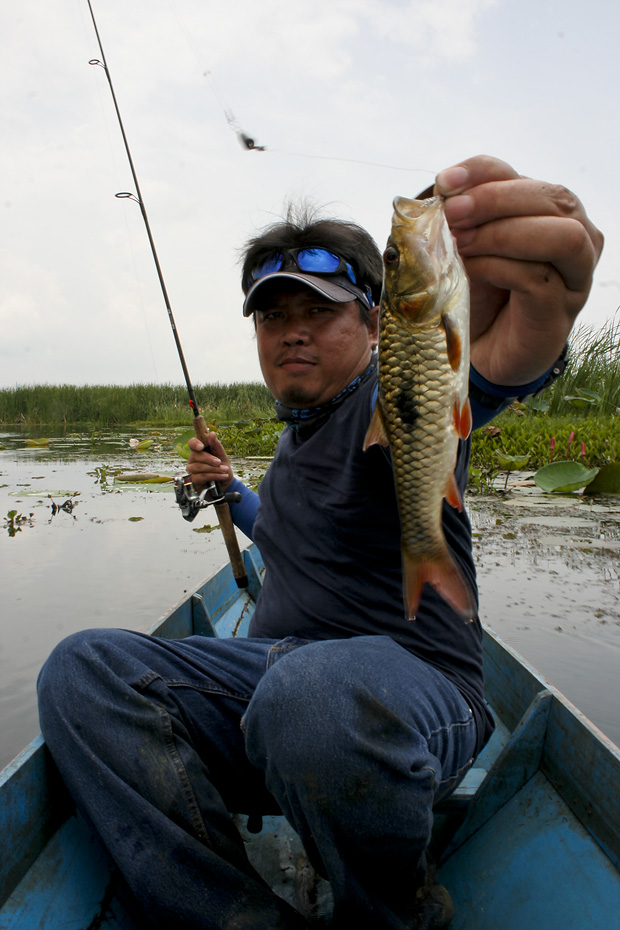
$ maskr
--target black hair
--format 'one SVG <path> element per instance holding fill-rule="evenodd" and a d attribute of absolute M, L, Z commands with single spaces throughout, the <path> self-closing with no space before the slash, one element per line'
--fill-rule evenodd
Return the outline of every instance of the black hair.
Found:
<path fill-rule="evenodd" d="M 249 289 L 249 272 L 268 258 L 274 251 L 280 250 L 311 247 L 320 247 L 334 252 L 351 264 L 362 287 L 370 287 L 375 306 L 380 300 L 383 272 L 382 254 L 370 234 L 360 226 L 348 221 L 332 218 L 321 218 L 317 216 L 317 210 L 305 204 L 289 204 L 284 219 L 269 226 L 258 235 L 248 240 L 241 251 L 242 269 L 242 287 L 245 295 Z"/>

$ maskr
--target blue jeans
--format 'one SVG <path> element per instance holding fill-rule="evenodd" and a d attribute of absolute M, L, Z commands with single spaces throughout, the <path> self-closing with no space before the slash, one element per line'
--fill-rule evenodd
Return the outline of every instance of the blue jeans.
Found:
<path fill-rule="evenodd" d="M 145 926 L 199 930 L 297 930 L 307 925 L 294 909 L 274 895 L 250 865 L 230 813 L 283 813 L 298 832 L 314 866 L 330 880 L 334 897 L 333 927 L 410 930 L 416 883 L 431 832 L 433 802 L 454 788 L 471 763 L 476 739 L 474 719 L 464 699 L 447 679 L 384 635 L 325 641 L 190 638 L 171 642 L 129 631 L 96 629 L 72 635 L 55 648 L 38 678 L 41 725 L 47 744 L 77 805 L 104 842 L 145 915 Z"/>

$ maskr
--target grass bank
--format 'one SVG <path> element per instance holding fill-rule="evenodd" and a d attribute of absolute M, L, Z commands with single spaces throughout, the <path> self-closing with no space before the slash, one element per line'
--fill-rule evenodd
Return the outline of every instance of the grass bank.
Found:
<path fill-rule="evenodd" d="M 169 384 L 135 384 L 128 386 L 102 385 L 97 386 L 53 385 L 28 385 L 0 390 L 0 422 L 9 423 L 20 422 L 33 425 L 54 424 L 88 424 L 94 427 L 142 424 L 157 426 L 185 426 L 190 418 L 186 388 Z M 273 399 L 263 383 L 233 383 L 228 385 L 216 384 L 195 385 L 195 394 L 206 420 L 216 422 L 269 417 L 273 415 Z"/>

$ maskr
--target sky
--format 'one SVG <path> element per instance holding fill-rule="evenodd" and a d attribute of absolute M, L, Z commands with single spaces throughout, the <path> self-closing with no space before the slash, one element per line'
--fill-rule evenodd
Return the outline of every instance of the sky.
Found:
<path fill-rule="evenodd" d="M 192 382 L 260 381 L 252 323 L 242 317 L 238 259 L 244 241 L 281 216 L 287 202 L 305 200 L 368 229 L 383 249 L 395 195 L 415 196 L 442 169 L 480 152 L 501 157 L 524 175 L 566 185 L 578 195 L 607 240 L 582 322 L 597 329 L 613 318 L 620 303 L 620 197 L 615 186 L 620 150 L 620 4 L 611 0 L 350 0 L 91 0 Z M 135 191 L 104 70 L 88 62 L 101 57 L 86 0 L 24 0 L 2 4 L 0 15 L 0 385 L 182 383 L 182 373 L 138 204 L 114 194 Z M 267 150 L 244 150 L 234 130 L 243 131 Z"/>

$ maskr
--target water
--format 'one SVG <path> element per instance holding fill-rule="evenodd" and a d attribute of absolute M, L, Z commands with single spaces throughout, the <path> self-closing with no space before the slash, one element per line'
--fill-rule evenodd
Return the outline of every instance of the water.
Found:
<path fill-rule="evenodd" d="M 546 495 L 530 485 L 513 487 L 506 500 L 469 498 L 469 508 L 475 535 L 474 548 L 478 565 L 482 619 L 579 708 L 589 719 L 620 747 L 620 535 L 620 498 L 587 499 L 579 495 Z"/>
<path fill-rule="evenodd" d="M 53 646 L 70 632 L 92 626 L 113 626 L 147 630 L 156 619 L 228 558 L 220 532 L 198 533 L 193 530 L 216 520 L 211 510 L 190 525 L 181 517 L 170 485 L 113 483 L 111 470 L 175 474 L 183 471 L 183 461 L 174 453 L 172 440 L 181 430 L 151 434 L 148 430 L 52 435 L 48 448 L 26 448 L 27 431 L 5 427 L 0 437 L 0 535 L 0 768 L 11 760 L 38 731 L 35 691 L 36 674 Z M 555 497 L 526 486 L 513 488 L 508 497 L 469 497 L 479 571 L 482 619 L 573 701 L 607 735 L 620 745 L 620 581 L 620 499 L 587 502 L 579 496 Z M 13 509 L 26 518 L 15 533 L 6 515 Z M 130 448 L 130 438 L 154 440 L 147 452 Z M 68 501 L 74 506 L 53 513 L 52 506 Z M 238 463 L 247 472 L 260 468 L 250 463 Z"/>

